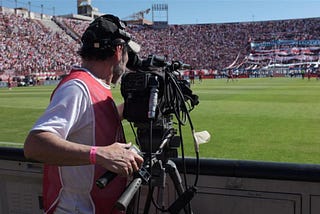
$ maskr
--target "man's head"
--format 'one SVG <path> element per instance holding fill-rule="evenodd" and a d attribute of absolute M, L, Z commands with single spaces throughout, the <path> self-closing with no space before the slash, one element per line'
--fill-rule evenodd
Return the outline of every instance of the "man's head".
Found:
<path fill-rule="evenodd" d="M 115 52 L 115 46 L 120 45 L 128 46 L 130 51 L 132 51 L 136 53 L 140 51 L 140 46 L 136 43 L 131 40 L 131 35 L 125 31 L 126 23 L 122 21 L 117 17 L 109 14 L 106 14 L 95 19 L 89 26 L 85 31 L 81 38 L 82 46 L 79 52 L 80 56 L 85 59 L 88 60 L 92 59 L 97 60 L 104 60 L 109 57 L 113 56 Z"/>
<path fill-rule="evenodd" d="M 112 72 L 113 76 L 112 81 L 114 84 L 116 81 L 126 69 L 126 64 L 128 60 L 128 52 L 132 52 L 136 53 L 140 51 L 140 46 L 136 43 L 131 40 L 131 35 L 125 31 L 126 24 L 117 17 L 112 15 L 107 14 L 99 17 L 94 20 L 85 31 L 81 38 L 82 46 L 79 52 L 80 56 L 86 61 L 104 61 L 108 59 L 112 59 L 114 57 L 119 58 L 118 64 L 114 65 Z"/>

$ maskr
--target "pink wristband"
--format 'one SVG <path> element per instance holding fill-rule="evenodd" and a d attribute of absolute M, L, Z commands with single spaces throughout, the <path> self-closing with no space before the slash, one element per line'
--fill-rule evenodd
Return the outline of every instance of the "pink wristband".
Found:
<path fill-rule="evenodd" d="M 97 147 L 96 146 L 92 146 L 90 150 L 90 154 L 89 161 L 90 159 L 90 164 L 96 164 L 96 155 Z"/>

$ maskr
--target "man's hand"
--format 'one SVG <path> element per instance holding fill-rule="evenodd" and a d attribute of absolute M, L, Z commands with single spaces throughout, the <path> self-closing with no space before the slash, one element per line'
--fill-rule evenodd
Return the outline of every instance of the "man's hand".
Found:
<path fill-rule="evenodd" d="M 129 149 L 131 145 L 132 144 L 128 144 L 118 143 L 117 142 L 113 144 L 108 146 L 101 147 L 97 147 L 96 159 L 98 164 L 107 169 L 121 176 L 128 176 L 132 174 L 133 172 L 138 171 L 141 167 L 144 161 L 142 157 L 134 151 L 133 151 Z"/>

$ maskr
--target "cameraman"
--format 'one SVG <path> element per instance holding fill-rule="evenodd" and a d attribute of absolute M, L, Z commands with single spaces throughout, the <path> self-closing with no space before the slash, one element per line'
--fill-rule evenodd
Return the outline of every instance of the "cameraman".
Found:
<path fill-rule="evenodd" d="M 93 214 L 119 213 L 113 206 L 125 188 L 127 181 L 126 177 L 139 169 L 143 162 L 143 158 L 128 149 L 130 145 L 126 144 L 121 123 L 123 105 L 116 107 L 111 94 L 110 84 L 116 84 L 119 78 L 125 71 L 128 58 L 128 51 L 138 52 L 139 46 L 131 40 L 130 36 L 125 30 L 125 24 L 113 15 L 104 15 L 94 20 L 86 30 L 81 38 L 82 44 L 79 54 L 82 59 L 82 66 L 73 68 L 68 76 L 63 79 L 52 93 L 50 103 L 43 115 L 39 118 L 27 137 L 24 146 L 24 155 L 28 158 L 44 162 L 43 193 L 45 213 L 68 214 L 74 213 Z M 101 190 L 96 187 L 95 181 L 108 170 L 119 175 L 109 183 L 107 187 Z"/>

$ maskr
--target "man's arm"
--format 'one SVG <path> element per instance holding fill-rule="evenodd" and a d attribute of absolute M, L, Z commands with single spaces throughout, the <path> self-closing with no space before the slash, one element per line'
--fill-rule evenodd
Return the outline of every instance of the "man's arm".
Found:
<path fill-rule="evenodd" d="M 27 137 L 25 141 L 24 148 L 24 154 L 26 158 L 31 159 L 50 164 L 59 165 L 82 165 L 89 164 L 89 158 L 90 146 L 75 143 L 65 140 L 61 138 L 55 134 L 47 131 L 31 131 Z"/>
<path fill-rule="evenodd" d="M 50 164 L 63 166 L 82 165 L 90 164 L 90 152 L 91 146 L 79 144 L 65 140 L 53 133 L 45 131 L 31 131 L 27 137 L 24 146 L 24 153 L 26 158 Z M 143 158 L 134 152 L 129 150 L 130 144 L 116 143 L 108 146 L 97 147 L 96 156 L 97 163 L 103 167 L 122 176 L 127 176 L 140 169 L 143 162 Z"/>

